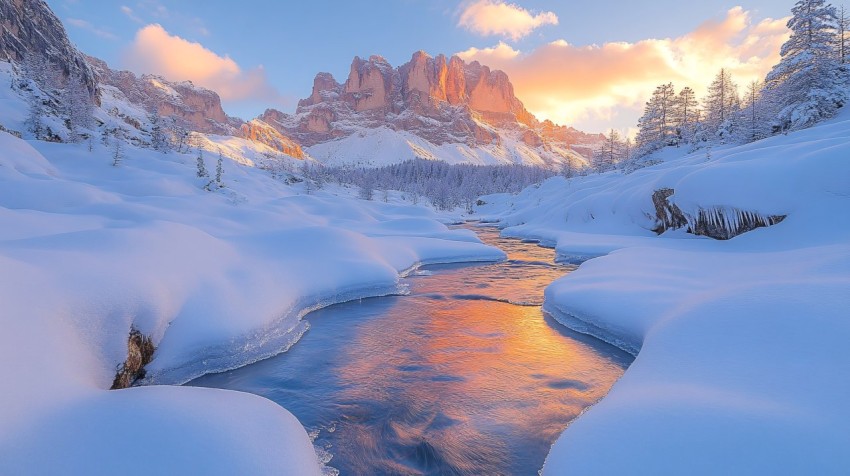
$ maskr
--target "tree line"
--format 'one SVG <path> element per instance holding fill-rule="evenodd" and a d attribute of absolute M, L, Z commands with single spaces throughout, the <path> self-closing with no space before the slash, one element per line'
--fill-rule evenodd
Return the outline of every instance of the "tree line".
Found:
<path fill-rule="evenodd" d="M 792 34 L 780 50 L 781 59 L 763 79 L 749 82 L 742 94 L 728 69 L 720 69 L 708 87 L 705 97 L 700 101 L 691 87 L 685 87 L 677 92 L 672 83 L 660 84 L 652 94 L 638 122 L 638 131 L 633 144 L 612 129 L 606 136 L 605 142 L 595 151 L 592 163 L 599 172 L 618 167 L 634 167 L 636 160 L 665 147 L 685 145 L 693 149 L 721 144 L 743 144 L 790 131 L 808 127 L 833 116 L 847 102 L 850 74 L 847 30 L 850 20 L 844 7 L 836 7 L 821 0 L 800 0 L 794 5 L 787 26 Z"/>

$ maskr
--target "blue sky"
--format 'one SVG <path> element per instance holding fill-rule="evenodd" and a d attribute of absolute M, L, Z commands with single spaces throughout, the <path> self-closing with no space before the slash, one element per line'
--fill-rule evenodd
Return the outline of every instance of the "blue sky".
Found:
<path fill-rule="evenodd" d="M 227 112 L 246 118 L 259 114 L 267 105 L 291 112 L 298 98 L 309 96 L 313 76 L 320 71 L 330 71 L 340 82 L 345 80 L 352 57 L 379 54 L 396 66 L 408 60 L 413 52 L 421 49 L 433 54 L 467 52 L 467 58 L 490 62 L 514 76 L 547 75 L 552 77 L 545 88 L 527 79 L 516 85 L 518 94 L 532 112 L 559 122 L 600 129 L 608 125 L 623 129 L 634 121 L 634 108 L 645 99 L 636 99 L 620 113 L 615 106 L 594 110 L 604 100 L 578 112 L 565 105 L 569 97 L 561 97 L 557 105 L 545 106 L 547 97 L 560 97 L 554 74 L 565 74 L 564 69 L 548 71 L 532 58 L 557 40 L 573 48 L 622 42 L 639 45 L 642 40 L 683 38 L 708 21 L 734 23 L 746 16 L 749 28 L 733 31 L 727 41 L 740 43 L 763 19 L 787 17 L 793 1 L 762 0 L 681 3 L 673 0 L 642 2 L 598 0 L 592 2 L 519 0 L 512 2 L 508 6 L 534 15 L 551 14 L 558 22 L 546 21 L 523 35 L 484 31 L 460 25 L 464 12 L 474 4 L 500 4 L 499 0 L 456 1 L 442 0 L 384 0 L 365 2 L 284 2 L 268 0 L 213 2 L 197 0 L 129 0 L 125 3 L 95 0 L 51 0 L 47 2 L 64 23 L 72 40 L 82 51 L 105 60 L 114 68 L 137 70 L 156 63 L 138 61 L 138 31 L 155 23 L 162 41 L 174 36 L 202 46 L 219 57 L 229 57 L 243 76 L 250 76 L 241 92 L 223 94 Z M 146 54 L 157 54 L 150 49 L 172 50 L 163 43 L 148 43 Z M 731 19 L 729 11 L 740 4 L 742 13 Z M 262 88 L 262 93 L 248 94 L 243 89 L 253 87 Z M 485 49 L 503 45 L 501 56 Z M 173 68 L 157 73 L 190 74 Z M 174 80 L 193 79 L 202 84 L 197 78 L 169 77 Z M 565 88 L 578 86 L 565 81 Z M 468 52 L 473 46 L 481 52 Z M 584 76 L 594 74 L 585 68 Z"/>

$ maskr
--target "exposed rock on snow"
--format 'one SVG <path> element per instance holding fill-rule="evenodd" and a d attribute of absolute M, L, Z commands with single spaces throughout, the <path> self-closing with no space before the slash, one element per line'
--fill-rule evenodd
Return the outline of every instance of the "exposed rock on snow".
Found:
<path fill-rule="evenodd" d="M 127 345 L 127 359 L 121 364 L 110 389 L 121 389 L 129 387 L 138 380 L 146 375 L 144 367 L 152 360 L 155 349 L 153 342 L 150 337 L 143 334 L 135 328 L 131 328 L 128 338 Z"/>
<path fill-rule="evenodd" d="M 679 208 L 675 204 L 671 204 L 668 199 L 674 194 L 674 190 L 670 188 L 662 188 L 653 192 L 652 201 L 656 211 L 656 217 L 658 221 L 658 225 L 653 229 L 656 233 L 661 234 L 669 229 L 677 229 L 683 227 L 688 223 L 687 219 Z"/>
<path fill-rule="evenodd" d="M 668 230 L 681 228 L 687 226 L 687 232 L 720 240 L 726 240 L 755 229 L 774 225 L 783 221 L 787 215 L 773 215 L 765 216 L 756 212 L 741 210 L 737 208 L 729 208 L 717 207 L 709 209 L 700 208 L 694 215 L 683 213 L 679 207 L 668 200 L 675 192 L 670 188 L 662 188 L 653 192 L 652 201 L 656 211 L 657 226 L 653 229 L 659 235 Z"/>

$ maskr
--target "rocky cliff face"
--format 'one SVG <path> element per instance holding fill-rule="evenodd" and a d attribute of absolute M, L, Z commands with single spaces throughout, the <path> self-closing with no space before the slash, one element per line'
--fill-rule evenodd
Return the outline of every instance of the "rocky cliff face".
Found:
<path fill-rule="evenodd" d="M 347 80 L 340 85 L 329 73 L 319 73 L 315 78 L 311 95 L 300 101 L 294 116 L 273 109 L 267 110 L 259 119 L 307 147 L 350 136 L 366 129 L 388 128 L 392 130 L 410 132 L 436 145 L 459 143 L 472 147 L 499 146 L 509 138 L 550 157 L 549 163 L 565 159 L 564 148 L 586 153 L 601 140 L 601 136 L 584 134 L 574 129 L 557 126 L 548 121 L 542 123 L 526 110 L 514 93 L 513 87 L 505 73 L 491 70 L 478 62 L 466 63 L 458 57 L 430 56 L 421 51 L 414 54 L 409 62 L 395 69 L 383 57 L 373 56 L 368 59 L 354 58 Z"/>
<path fill-rule="evenodd" d="M 265 144 L 291 157 L 302 159 L 306 156 L 300 145 L 285 136 L 268 124 L 258 119 L 254 119 L 240 126 L 240 136 L 248 139 Z"/>
<path fill-rule="evenodd" d="M 245 123 L 240 119 L 227 116 L 223 109 L 219 95 L 214 91 L 197 86 L 189 81 L 173 82 L 156 75 L 146 75 L 138 76 L 128 71 L 118 71 L 110 69 L 106 63 L 96 58 L 87 57 L 88 62 L 94 71 L 99 84 L 116 89 L 129 102 L 140 107 L 149 113 L 155 113 L 163 117 L 174 118 L 188 130 L 205 133 L 237 136 L 265 144 L 278 151 L 295 158 L 304 158 L 305 155 L 300 145 L 263 121 L 258 119 Z"/>
<path fill-rule="evenodd" d="M 86 57 L 95 73 L 98 83 L 118 89 L 130 103 L 140 106 L 150 113 L 156 113 L 164 117 L 172 117 L 179 120 L 187 129 L 204 133 L 231 134 L 239 130 L 240 120 L 228 117 L 222 108 L 220 97 L 213 91 L 196 86 L 189 81 L 179 82 L 172 82 L 156 75 L 144 75 L 140 77 L 129 71 L 118 71 L 110 69 L 106 63 L 96 58 Z"/>
<path fill-rule="evenodd" d="M 93 98 L 97 98 L 97 84 L 94 73 L 88 65 L 84 56 L 70 42 L 62 23 L 44 1 L 24 0 L 0 0 L 0 61 L 13 61 L 20 63 L 30 55 L 38 55 L 44 57 L 48 63 L 58 68 L 66 78 L 70 76 L 80 77 L 88 88 Z"/>

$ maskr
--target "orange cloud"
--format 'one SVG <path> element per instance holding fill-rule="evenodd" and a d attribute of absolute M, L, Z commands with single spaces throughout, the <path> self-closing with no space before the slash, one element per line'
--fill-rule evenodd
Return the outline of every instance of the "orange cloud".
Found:
<path fill-rule="evenodd" d="M 501 0 L 479 0 L 468 5 L 461 14 L 458 25 L 482 35 L 498 35 L 508 37 L 515 41 L 527 35 L 537 28 L 544 25 L 558 25 L 558 17 L 552 12 L 542 12 L 536 15 L 517 5 L 507 3 Z"/>
<path fill-rule="evenodd" d="M 612 126 L 623 129 L 635 125 L 647 99 L 657 85 L 671 81 L 678 89 L 689 85 L 701 97 L 720 68 L 728 68 L 742 90 L 749 81 L 762 78 L 779 59 L 779 50 L 790 34 L 785 26 L 787 19 L 767 19 L 754 24 L 749 13 L 739 6 L 727 11 L 725 18 L 706 22 L 690 33 L 676 39 L 648 39 L 633 43 L 617 42 L 586 46 L 574 46 L 561 39 L 523 54 L 503 43 L 491 48 L 472 48 L 457 54 L 467 60 L 477 60 L 494 68 L 502 69 L 510 76 L 518 96 L 532 113 L 559 123 L 576 124 L 589 130 L 603 130 Z"/>
<path fill-rule="evenodd" d="M 157 74 L 171 80 L 190 80 L 199 85 L 214 90 L 226 101 L 255 100 L 278 101 L 281 97 L 268 82 L 265 72 L 262 66 L 244 72 L 235 61 L 228 56 L 220 56 L 201 45 L 170 34 L 160 24 L 150 24 L 139 30 L 132 45 L 125 56 L 125 61 L 131 68 L 141 72 Z"/>

